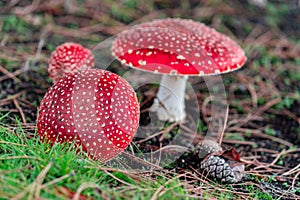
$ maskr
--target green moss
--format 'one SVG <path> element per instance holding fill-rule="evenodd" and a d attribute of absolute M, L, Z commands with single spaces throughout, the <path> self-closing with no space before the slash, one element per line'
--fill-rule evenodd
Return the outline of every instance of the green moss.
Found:
<path fill-rule="evenodd" d="M 16 33 L 24 35 L 24 34 L 28 34 L 32 32 L 33 26 L 24 21 L 23 19 L 15 15 L 9 15 L 5 17 L 4 16 L 2 30 L 6 32 L 16 32 Z"/>

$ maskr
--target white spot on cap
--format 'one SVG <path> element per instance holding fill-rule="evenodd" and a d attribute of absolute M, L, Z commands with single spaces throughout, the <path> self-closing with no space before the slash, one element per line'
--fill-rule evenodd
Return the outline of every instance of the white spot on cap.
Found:
<path fill-rule="evenodd" d="M 170 75 L 177 75 L 177 70 L 171 70 L 170 73 Z"/>
<path fill-rule="evenodd" d="M 143 60 L 140 60 L 137 62 L 141 65 L 146 65 L 147 62 Z"/>
<path fill-rule="evenodd" d="M 152 55 L 152 51 L 150 51 L 146 53 L 146 56 L 148 56 Z"/>
<path fill-rule="evenodd" d="M 180 60 L 184 60 L 186 58 L 184 56 L 180 55 L 179 54 L 176 58 Z"/>

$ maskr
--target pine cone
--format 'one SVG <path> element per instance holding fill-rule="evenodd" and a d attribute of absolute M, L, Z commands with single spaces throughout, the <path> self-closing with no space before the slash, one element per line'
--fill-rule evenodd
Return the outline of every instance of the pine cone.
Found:
<path fill-rule="evenodd" d="M 237 182 L 237 180 L 233 171 L 230 166 L 226 163 L 224 159 L 218 156 L 214 156 L 212 155 L 207 159 L 202 161 L 200 167 L 204 172 L 204 173 L 208 175 L 209 177 L 214 178 L 222 182 L 233 183 Z"/>
<path fill-rule="evenodd" d="M 199 158 L 204 158 L 209 154 L 216 152 L 220 152 L 222 151 L 222 147 L 216 142 L 212 140 L 208 139 L 209 140 L 204 140 L 197 146 L 197 150 Z"/>

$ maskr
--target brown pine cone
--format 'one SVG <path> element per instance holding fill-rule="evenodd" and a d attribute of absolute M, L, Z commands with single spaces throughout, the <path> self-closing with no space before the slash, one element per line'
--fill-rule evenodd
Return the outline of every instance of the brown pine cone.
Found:
<path fill-rule="evenodd" d="M 220 152 L 222 151 L 222 147 L 216 142 L 213 140 L 207 139 L 202 141 L 198 144 L 198 145 L 196 149 L 197 149 L 198 154 L 199 158 L 204 158 L 209 154 L 216 152 Z"/>
<path fill-rule="evenodd" d="M 218 156 L 214 156 L 212 155 L 207 158 L 201 162 L 200 169 L 202 169 L 205 174 L 207 174 L 210 178 L 214 178 L 224 183 L 233 183 L 237 182 L 237 180 L 234 173 L 232 169 L 224 159 Z"/>

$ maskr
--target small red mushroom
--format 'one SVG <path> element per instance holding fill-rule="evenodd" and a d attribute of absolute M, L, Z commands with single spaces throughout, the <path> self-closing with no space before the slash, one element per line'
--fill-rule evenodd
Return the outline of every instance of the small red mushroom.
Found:
<path fill-rule="evenodd" d="M 79 146 L 93 158 L 104 162 L 114 157 L 125 149 L 131 141 L 138 128 L 139 118 L 139 104 L 135 93 L 133 89 L 126 80 L 111 72 L 99 69 L 91 69 L 85 71 L 69 74 L 53 85 L 45 95 L 39 108 L 39 113 L 37 126 L 38 128 L 38 133 L 42 140 L 50 141 L 52 144 L 56 142 L 61 143 L 74 143 Z"/>
<path fill-rule="evenodd" d="M 230 72 L 239 69 L 245 63 L 246 59 L 244 52 L 238 44 L 230 38 L 203 24 L 192 20 L 180 19 L 160 19 L 134 26 L 130 29 L 119 34 L 112 44 L 112 54 L 124 64 L 128 65 L 133 68 L 163 75 L 158 93 L 151 110 L 157 113 L 159 119 L 165 121 L 181 121 L 186 117 L 184 98 L 186 83 L 188 76 L 206 76 Z"/>
<path fill-rule="evenodd" d="M 49 62 L 48 71 L 50 78 L 55 82 L 66 75 L 67 74 L 73 73 L 78 71 L 83 70 L 89 69 L 94 67 L 94 57 L 92 53 L 89 49 L 83 47 L 82 45 L 75 43 L 68 42 L 60 45 L 55 50 L 52 54 Z"/>

